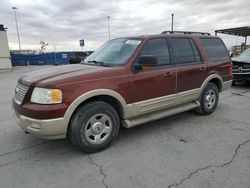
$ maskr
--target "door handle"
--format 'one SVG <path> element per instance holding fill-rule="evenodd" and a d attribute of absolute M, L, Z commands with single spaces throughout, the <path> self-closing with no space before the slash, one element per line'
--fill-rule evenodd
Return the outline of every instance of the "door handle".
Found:
<path fill-rule="evenodd" d="M 206 67 L 200 67 L 201 72 L 202 71 L 206 70 Z"/>
<path fill-rule="evenodd" d="M 165 78 L 170 77 L 174 74 L 172 72 L 168 72 L 164 74 L 164 76 Z"/>

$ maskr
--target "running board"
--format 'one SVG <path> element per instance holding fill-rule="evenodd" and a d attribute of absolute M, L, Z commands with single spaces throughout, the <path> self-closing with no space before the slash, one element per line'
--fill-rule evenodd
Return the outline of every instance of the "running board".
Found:
<path fill-rule="evenodd" d="M 143 115 L 130 119 L 125 119 L 122 124 L 125 128 L 129 128 L 142 124 L 152 121 L 164 118 L 165 117 L 172 116 L 172 115 L 187 111 L 198 107 L 200 106 L 200 102 L 198 101 L 192 101 L 194 102 L 187 103 L 174 107 L 167 109 L 160 110 L 152 113 L 150 113 Z"/>

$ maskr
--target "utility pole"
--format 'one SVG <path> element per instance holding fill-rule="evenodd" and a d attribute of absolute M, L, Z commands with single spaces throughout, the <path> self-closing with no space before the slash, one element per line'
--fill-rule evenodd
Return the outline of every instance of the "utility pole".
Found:
<path fill-rule="evenodd" d="M 171 14 L 172 18 L 171 26 L 171 30 L 173 33 L 173 29 L 174 19 L 174 14 L 173 13 Z"/>
<path fill-rule="evenodd" d="M 108 22 L 108 31 L 109 41 L 110 39 L 110 16 L 107 16 Z"/>
<path fill-rule="evenodd" d="M 17 18 L 16 13 L 17 7 L 12 7 L 14 14 L 16 27 L 18 40 L 19 46 L 19 50 L 21 50 L 21 44 L 20 39 L 18 26 L 17 22 Z"/>

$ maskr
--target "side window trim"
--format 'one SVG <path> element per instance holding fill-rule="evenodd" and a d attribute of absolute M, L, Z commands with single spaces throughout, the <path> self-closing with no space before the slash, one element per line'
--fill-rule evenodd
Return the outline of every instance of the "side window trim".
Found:
<path fill-rule="evenodd" d="M 165 38 L 168 48 L 169 54 L 170 64 L 167 66 L 175 66 L 174 55 L 174 51 L 172 47 L 171 42 L 168 36 L 167 38 Z"/>
<path fill-rule="evenodd" d="M 200 63 L 198 62 L 203 63 L 204 63 L 203 57 L 202 56 L 200 52 L 200 50 L 197 46 L 197 45 L 193 39 L 191 38 L 189 38 L 189 40 L 191 47 L 192 48 L 195 59 L 195 63 Z M 197 61 L 196 58 L 194 50 L 194 46 L 196 49 L 196 50 L 198 53 L 200 60 L 201 61 Z"/>
<path fill-rule="evenodd" d="M 162 38 L 160 39 L 164 39 L 167 47 L 168 48 L 169 60 L 169 64 L 163 64 L 159 66 L 167 67 L 172 66 L 174 63 L 173 62 L 171 48 L 170 50 L 171 46 L 168 40 L 168 39 L 169 38 Z"/>

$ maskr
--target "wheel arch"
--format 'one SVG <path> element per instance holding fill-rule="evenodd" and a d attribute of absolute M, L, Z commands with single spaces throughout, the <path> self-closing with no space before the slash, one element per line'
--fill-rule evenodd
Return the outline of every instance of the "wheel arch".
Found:
<path fill-rule="evenodd" d="M 202 93 L 206 86 L 207 86 L 208 82 L 211 82 L 215 84 L 218 88 L 219 92 L 220 92 L 222 91 L 223 81 L 222 77 L 220 75 L 216 74 L 213 74 L 209 76 L 203 83 L 201 87 L 200 95 Z"/>
<path fill-rule="evenodd" d="M 108 89 L 96 89 L 98 90 L 93 90 L 85 93 L 80 96 L 71 103 L 64 116 L 65 120 L 65 129 L 68 130 L 69 124 L 72 116 L 77 109 L 82 105 L 83 105 L 88 102 L 96 100 L 106 102 L 113 106 L 117 111 L 121 119 L 125 118 L 127 113 L 127 105 L 125 100 L 120 94 L 115 91 Z"/>
<path fill-rule="evenodd" d="M 211 79 L 209 82 L 213 83 L 218 87 L 218 91 L 221 92 L 222 90 L 222 82 L 219 80 L 221 79 L 215 78 Z"/>

